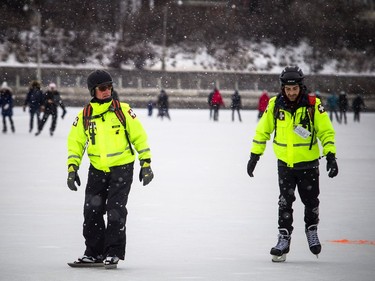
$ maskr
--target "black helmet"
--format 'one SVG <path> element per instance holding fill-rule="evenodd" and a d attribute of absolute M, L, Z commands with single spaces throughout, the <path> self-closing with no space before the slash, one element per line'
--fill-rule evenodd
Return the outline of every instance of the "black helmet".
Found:
<path fill-rule="evenodd" d="M 297 84 L 302 85 L 303 79 L 304 79 L 304 75 L 301 69 L 297 66 L 287 66 L 282 72 L 280 75 L 280 80 L 281 86 L 288 85 L 293 85 Z"/>
<path fill-rule="evenodd" d="M 87 86 L 92 96 L 94 96 L 94 91 L 95 87 L 102 85 L 108 84 L 112 84 L 113 82 L 111 75 L 107 72 L 103 70 L 96 70 L 92 72 L 91 72 L 88 77 L 87 80 Z"/>

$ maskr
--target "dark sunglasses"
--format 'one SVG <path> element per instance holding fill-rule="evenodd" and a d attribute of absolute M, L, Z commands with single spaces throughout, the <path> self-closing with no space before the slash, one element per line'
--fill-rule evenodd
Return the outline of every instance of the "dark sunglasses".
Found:
<path fill-rule="evenodd" d="M 106 89 L 111 90 L 113 87 L 113 85 L 111 84 L 107 85 L 105 85 L 97 86 L 97 88 L 98 90 L 103 92 L 104 91 L 108 90 Z"/>

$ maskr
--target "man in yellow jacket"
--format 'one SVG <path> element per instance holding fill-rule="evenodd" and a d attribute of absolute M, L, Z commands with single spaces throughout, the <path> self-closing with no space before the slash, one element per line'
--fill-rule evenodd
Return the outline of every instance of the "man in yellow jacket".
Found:
<path fill-rule="evenodd" d="M 313 94 L 308 94 L 306 87 L 303 83 L 304 75 L 301 69 L 296 66 L 285 67 L 280 76 L 281 92 L 277 96 L 270 99 L 266 111 L 258 123 L 251 150 L 251 155 L 247 167 L 247 171 L 250 177 L 253 177 L 253 172 L 258 161 L 266 147 L 266 143 L 274 132 L 273 148 L 278 161 L 278 171 L 280 195 L 278 203 L 279 207 L 278 226 L 279 232 L 277 245 L 271 249 L 272 260 L 277 262 L 284 261 L 289 250 L 293 228 L 293 210 L 292 205 L 296 198 L 295 193 L 296 186 L 300 197 L 305 207 L 304 217 L 305 225 L 305 231 L 310 249 L 313 254 L 317 255 L 322 251 L 317 232 L 317 227 L 319 220 L 319 166 L 320 152 L 318 141 L 319 140 L 327 160 L 327 169 L 329 177 L 335 177 L 338 173 L 338 168 L 336 160 L 335 133 L 329 117 L 319 99 Z"/>
<path fill-rule="evenodd" d="M 86 249 L 84 255 L 77 260 L 74 264 L 84 266 L 103 265 L 107 268 L 116 268 L 119 259 L 123 260 L 125 256 L 126 236 L 126 225 L 127 211 L 126 206 L 133 178 L 134 163 L 136 156 L 134 150 L 138 153 L 141 169 L 139 177 L 145 186 L 153 180 L 153 173 L 150 166 L 151 160 L 151 154 L 146 134 L 139 120 L 129 105 L 112 98 L 113 82 L 111 75 L 107 72 L 102 70 L 96 70 L 89 74 L 87 81 L 89 91 L 93 98 L 85 108 L 79 112 L 73 124 L 68 137 L 68 174 L 67 185 L 72 190 L 77 190 L 76 184 L 80 185 L 78 170 L 86 148 L 90 163 L 85 195 L 83 234 L 85 239 Z M 107 216 L 106 224 L 103 216 Z"/>

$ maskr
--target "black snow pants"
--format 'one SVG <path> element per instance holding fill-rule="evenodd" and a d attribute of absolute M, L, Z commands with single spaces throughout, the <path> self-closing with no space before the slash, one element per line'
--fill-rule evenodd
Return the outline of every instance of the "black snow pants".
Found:
<path fill-rule="evenodd" d="M 286 228 L 289 232 L 291 234 L 293 230 L 293 210 L 292 205 L 296 198 L 295 195 L 295 189 L 298 188 L 298 193 L 305 208 L 304 213 L 304 219 L 306 228 L 314 224 L 318 224 L 319 220 L 319 201 L 318 197 L 320 192 L 319 187 L 319 167 L 308 169 L 294 169 L 283 166 L 279 166 L 278 169 L 280 194 L 279 199 L 278 220 L 279 228 Z"/>
<path fill-rule="evenodd" d="M 48 119 L 50 115 L 52 116 L 52 120 L 50 128 L 50 132 L 51 134 L 55 131 L 57 122 L 57 108 L 53 108 L 49 109 L 50 108 L 46 109 L 41 120 L 40 120 L 38 128 L 39 131 L 42 131 L 44 126 Z"/>
<path fill-rule="evenodd" d="M 37 124 L 37 129 L 39 128 L 40 118 L 40 113 L 39 108 L 30 108 L 30 112 L 29 110 L 30 115 L 29 132 L 31 132 L 33 130 L 34 116 L 36 116 Z"/>
<path fill-rule="evenodd" d="M 237 111 L 238 115 L 239 121 L 242 122 L 240 111 L 240 108 L 232 108 L 232 121 L 234 121 L 235 117 L 235 111 Z"/>
<path fill-rule="evenodd" d="M 90 164 L 88 179 L 85 195 L 83 235 L 85 239 L 86 248 L 85 255 L 92 256 L 96 258 L 105 258 L 107 255 L 111 257 L 116 256 L 121 259 L 125 259 L 126 233 L 126 227 L 127 211 L 126 206 L 133 179 L 134 162 L 126 165 L 111 168 L 111 171 L 107 173 L 96 169 Z M 106 223 L 103 216 L 106 215 Z"/>
<path fill-rule="evenodd" d="M 7 132 L 6 116 L 7 118 L 8 116 L 10 124 L 11 128 L 11 131 L 14 132 L 15 132 L 15 129 L 13 120 L 11 115 L 2 115 L 3 117 L 2 116 L 3 120 L 3 131 L 4 133 Z"/>

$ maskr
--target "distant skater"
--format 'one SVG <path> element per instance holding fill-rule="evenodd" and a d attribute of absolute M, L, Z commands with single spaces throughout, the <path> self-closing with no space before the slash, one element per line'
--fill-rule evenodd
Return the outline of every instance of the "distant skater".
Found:
<path fill-rule="evenodd" d="M 163 89 L 162 89 L 159 94 L 157 103 L 159 112 L 158 113 L 158 117 L 161 117 L 162 121 L 164 117 L 168 118 L 169 120 L 171 119 L 169 113 L 169 103 L 168 96 L 165 90 Z"/>
<path fill-rule="evenodd" d="M 328 97 L 327 101 L 327 105 L 329 113 L 330 120 L 333 121 L 333 115 L 335 115 L 336 121 L 339 123 L 341 123 L 341 121 L 338 114 L 337 110 L 338 110 L 339 101 L 337 96 L 335 92 L 334 92 Z"/>
<path fill-rule="evenodd" d="M 27 94 L 24 102 L 23 111 L 27 111 L 26 110 L 27 105 L 29 108 L 30 119 L 29 128 L 29 132 L 32 132 L 34 125 L 34 117 L 36 117 L 36 128 L 38 129 L 40 121 L 40 108 L 42 103 L 43 97 L 43 92 L 42 94 L 40 83 L 35 80 L 30 83 L 29 90 Z"/>
<path fill-rule="evenodd" d="M 52 137 L 56 128 L 57 120 L 58 116 L 58 112 L 57 108 L 60 106 L 62 108 L 63 112 L 61 116 L 62 120 L 66 114 L 66 110 L 61 98 L 60 93 L 57 91 L 55 83 L 50 83 L 49 88 L 47 92 L 43 94 L 42 108 L 43 112 L 43 116 L 40 122 L 39 121 L 38 131 L 35 135 L 39 135 L 43 129 L 43 128 L 49 117 L 50 115 L 52 118 L 52 120 L 50 128 L 50 134 Z"/>
<path fill-rule="evenodd" d="M 347 118 L 346 113 L 348 109 L 348 101 L 347 94 L 343 91 L 341 91 L 339 97 L 339 108 L 340 114 L 339 119 L 340 117 L 340 123 L 344 122 L 344 124 L 347 124 Z"/>
<path fill-rule="evenodd" d="M 213 114 L 213 119 L 214 121 L 218 121 L 219 117 L 219 110 L 221 106 L 225 106 L 223 99 L 218 89 L 216 88 L 215 87 L 214 91 L 211 102 L 212 100 Z"/>
<path fill-rule="evenodd" d="M 241 97 L 238 91 L 239 90 L 235 90 L 235 91 L 231 98 L 232 102 L 231 101 L 232 117 L 232 121 L 234 121 L 235 110 L 236 112 L 237 110 L 239 121 L 242 122 L 240 111 L 240 110 L 242 107 Z"/>
<path fill-rule="evenodd" d="M 354 114 L 354 122 L 360 122 L 360 113 L 364 108 L 365 110 L 365 104 L 363 99 L 360 94 L 357 94 L 357 95 L 354 99 L 352 103 L 352 107 Z"/>
<path fill-rule="evenodd" d="M 8 119 L 10 124 L 10 128 L 13 133 L 15 132 L 15 128 L 12 116 L 13 116 L 13 108 L 14 102 L 13 95 L 12 91 L 10 87 L 8 87 L 7 82 L 3 82 L 0 89 L 0 103 L 2 114 L 3 127 L 3 131 L 1 132 L 6 133 L 7 131 L 7 124 L 6 119 Z"/>

